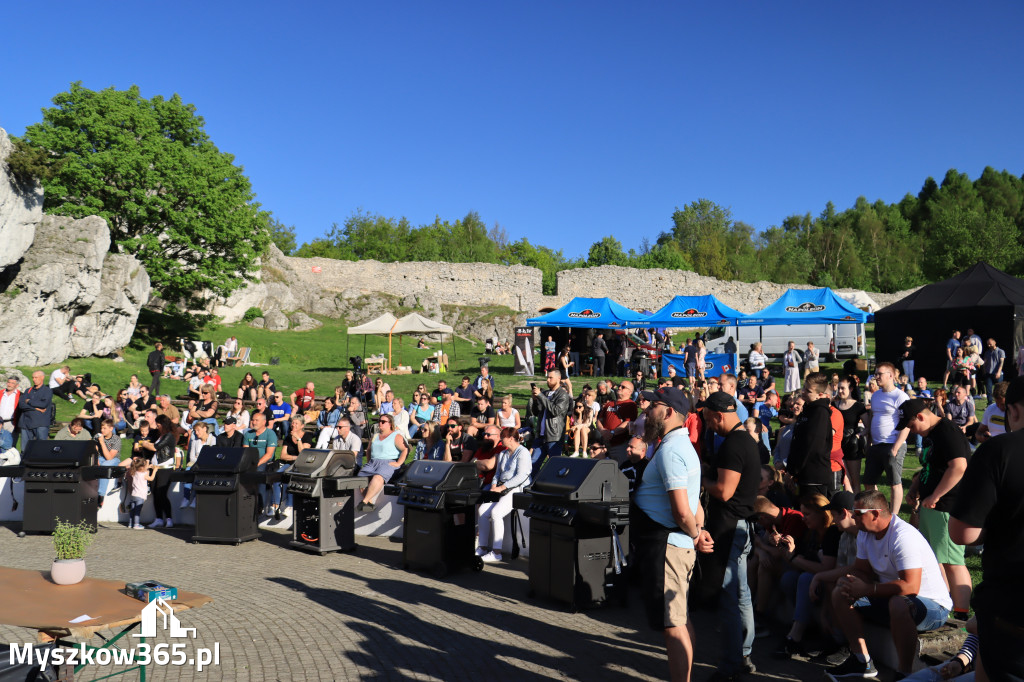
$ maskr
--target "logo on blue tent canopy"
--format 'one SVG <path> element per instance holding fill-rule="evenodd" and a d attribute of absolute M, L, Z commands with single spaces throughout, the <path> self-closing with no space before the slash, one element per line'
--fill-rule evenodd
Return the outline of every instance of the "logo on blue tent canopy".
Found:
<path fill-rule="evenodd" d="M 707 316 L 707 312 L 699 311 L 693 308 L 691 308 L 684 311 L 679 311 L 671 313 L 671 317 L 676 318 L 702 318 Z"/>
<path fill-rule="evenodd" d="M 816 305 L 810 302 L 806 302 L 798 306 L 787 306 L 785 309 L 786 312 L 797 313 L 809 313 L 822 311 L 826 309 L 826 305 Z"/>
<path fill-rule="evenodd" d="M 595 311 L 591 309 L 585 309 L 578 312 L 569 312 L 567 317 L 574 318 L 579 318 L 592 319 L 601 317 L 601 313 Z"/>

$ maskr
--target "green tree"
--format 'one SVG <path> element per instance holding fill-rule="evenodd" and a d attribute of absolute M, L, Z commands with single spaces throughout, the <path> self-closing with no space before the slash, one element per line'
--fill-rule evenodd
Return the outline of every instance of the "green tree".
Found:
<path fill-rule="evenodd" d="M 681 252 L 688 254 L 696 273 L 726 279 L 729 275 L 728 259 L 726 253 L 728 234 L 732 221 L 729 209 L 722 207 L 707 199 L 700 199 L 691 203 L 682 209 L 676 209 L 672 216 L 673 224 L 671 232 L 659 235 L 658 244 L 664 244 L 673 239 Z"/>
<path fill-rule="evenodd" d="M 246 276 L 269 243 L 268 214 L 260 210 L 248 180 L 232 155 L 219 151 L 210 140 L 193 105 L 185 104 L 179 96 L 143 98 L 135 85 L 123 92 L 110 88 L 97 92 L 72 82 L 70 90 L 53 98 L 54 107 L 43 110 L 43 121 L 28 127 L 18 142 L 15 164 L 37 160 L 42 149 L 51 160 L 41 178 L 45 192 L 45 211 L 78 218 L 98 214 L 110 225 L 113 251 L 133 254 L 145 264 L 152 282 L 161 297 L 184 310 L 204 308 L 211 295 L 225 296 L 245 284 Z"/>
<path fill-rule="evenodd" d="M 978 261 L 986 261 L 994 267 L 1005 270 L 1017 265 L 1024 256 L 1024 250 L 1019 242 L 1019 232 L 1009 218 L 999 213 L 984 214 L 977 211 L 957 207 L 943 212 L 935 217 L 935 225 L 932 238 L 925 243 L 924 262 L 925 274 L 933 281 L 950 277 Z"/>
<path fill-rule="evenodd" d="M 285 225 L 269 215 L 267 223 L 267 227 L 272 241 L 285 255 L 293 255 L 297 247 L 295 227 Z"/>
<path fill-rule="evenodd" d="M 592 244 L 588 252 L 587 265 L 591 267 L 603 265 L 611 265 L 626 266 L 630 263 L 627 255 L 623 250 L 622 244 L 612 236 L 606 236 L 599 241 Z"/>

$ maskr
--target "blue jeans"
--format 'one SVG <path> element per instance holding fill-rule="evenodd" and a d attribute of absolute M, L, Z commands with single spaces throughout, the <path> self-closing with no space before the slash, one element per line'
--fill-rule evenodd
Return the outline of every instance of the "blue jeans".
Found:
<path fill-rule="evenodd" d="M 909 604 L 911 608 L 911 614 L 918 632 L 927 632 L 937 629 L 946 623 L 950 611 L 930 599 L 914 595 L 903 597 Z M 853 602 L 857 612 L 865 620 L 881 625 L 886 626 L 890 623 L 889 597 L 880 597 L 876 598 L 862 597 Z"/>
<path fill-rule="evenodd" d="M 791 602 L 795 603 L 793 620 L 798 623 L 811 624 L 813 617 L 813 605 L 809 593 L 809 589 L 814 573 L 791 570 L 783 574 L 781 580 L 782 589 Z"/>
<path fill-rule="evenodd" d="M 907 360 L 902 362 L 903 373 L 907 375 L 909 384 L 914 384 L 916 380 L 914 373 L 915 365 L 915 360 Z"/>
<path fill-rule="evenodd" d="M 732 675 L 741 671 L 743 664 L 743 657 L 750 655 L 755 634 L 754 616 L 749 586 L 747 578 L 747 559 L 752 547 L 749 527 L 746 520 L 738 520 L 723 580 L 723 588 L 719 598 L 719 608 L 722 615 L 722 630 L 723 640 L 722 655 L 718 668 L 723 674 Z"/>
<path fill-rule="evenodd" d="M 49 436 L 49 430 L 47 426 L 38 426 L 40 427 L 28 428 L 21 428 L 21 440 L 23 451 L 28 445 L 29 441 L 34 440 L 48 440 Z"/>
<path fill-rule="evenodd" d="M 140 517 L 143 506 L 145 502 L 145 498 L 132 496 L 130 499 L 129 510 L 129 526 L 133 526 L 140 523 Z"/>
<path fill-rule="evenodd" d="M 99 482 L 98 494 L 100 497 L 104 497 L 109 493 L 110 489 L 116 485 L 116 479 L 101 479 Z M 120 467 L 120 461 L 117 457 L 107 460 L 100 456 L 98 464 L 101 466 L 112 467 Z"/>
<path fill-rule="evenodd" d="M 570 362 L 574 363 L 569 373 L 573 376 L 580 376 L 580 354 L 577 352 L 570 351 L 569 356 Z"/>
<path fill-rule="evenodd" d="M 533 467 L 532 468 L 532 479 L 535 480 L 538 472 L 547 458 L 552 457 L 560 456 L 562 452 L 562 441 L 550 442 L 544 442 L 539 438 L 534 441 L 532 456 Z"/>
<path fill-rule="evenodd" d="M 985 378 L 986 397 L 988 404 L 992 404 L 994 402 L 993 397 L 993 389 L 995 384 L 1001 382 L 1003 379 L 1003 374 L 995 375 L 987 374 Z"/>
<path fill-rule="evenodd" d="M 285 484 L 281 482 L 267 484 L 266 498 L 270 500 L 270 506 L 280 506 L 282 501 Z M 282 463 L 278 471 L 283 473 L 287 471 L 292 467 L 292 463 Z M 290 492 L 287 497 L 287 502 L 285 506 L 291 506 L 293 501 L 292 495 Z M 258 467 L 256 471 L 265 471 L 267 463 Z"/>

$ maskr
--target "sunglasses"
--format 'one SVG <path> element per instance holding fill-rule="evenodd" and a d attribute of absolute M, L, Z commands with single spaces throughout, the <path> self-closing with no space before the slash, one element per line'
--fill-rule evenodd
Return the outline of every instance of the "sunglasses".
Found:
<path fill-rule="evenodd" d="M 878 512 L 883 511 L 882 509 L 872 508 L 868 508 L 864 509 L 854 509 L 853 512 L 857 514 L 863 514 L 869 512 Z"/>

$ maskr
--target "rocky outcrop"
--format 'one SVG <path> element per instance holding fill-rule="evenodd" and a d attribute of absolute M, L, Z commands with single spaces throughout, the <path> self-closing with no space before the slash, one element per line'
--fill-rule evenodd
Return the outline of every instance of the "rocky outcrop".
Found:
<path fill-rule="evenodd" d="M 18 380 L 19 384 L 19 389 L 23 391 L 27 389 L 32 385 L 30 379 L 24 375 L 21 371 L 15 368 L 0 367 L 0 381 L 6 387 L 6 380 L 12 377 Z"/>
<path fill-rule="evenodd" d="M 43 190 L 38 182 L 23 183 L 14 178 L 9 171 L 5 160 L 14 148 L 5 130 L 0 127 L 0 277 L 5 269 L 17 263 L 23 256 L 32 243 L 37 225 L 42 218 Z"/>
<path fill-rule="evenodd" d="M 21 365 L 39 365 L 60 362 L 68 357 L 108 354 L 128 344 L 134 331 L 139 311 L 148 299 L 151 289 L 148 274 L 133 256 L 108 253 L 110 242 L 109 228 L 103 219 L 95 216 L 77 220 L 67 217 L 45 216 L 37 226 L 33 242 L 18 264 L 10 268 L 0 288 L 0 362 Z"/>

